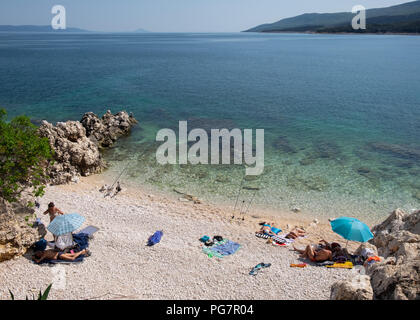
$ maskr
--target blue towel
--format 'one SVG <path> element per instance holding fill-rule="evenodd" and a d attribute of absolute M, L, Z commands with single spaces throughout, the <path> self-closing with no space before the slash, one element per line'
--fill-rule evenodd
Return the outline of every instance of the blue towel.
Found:
<path fill-rule="evenodd" d="M 229 240 L 227 242 L 223 244 L 213 248 L 211 248 L 211 250 L 219 253 L 225 256 L 228 255 L 230 255 L 234 253 L 240 248 L 240 244 L 237 243 Z"/>
<path fill-rule="evenodd" d="M 282 230 L 278 228 L 273 227 L 272 226 L 271 231 L 277 235 L 278 233 L 282 231 Z"/>
<path fill-rule="evenodd" d="M 76 252 L 81 251 L 89 247 L 89 235 L 84 233 L 77 233 L 79 234 L 74 234 L 73 237 L 74 242 L 77 244 L 77 251 L 75 250 Z"/>
<path fill-rule="evenodd" d="M 148 240 L 148 246 L 152 246 L 160 242 L 161 238 L 163 234 L 163 232 L 161 231 L 156 231 Z"/>

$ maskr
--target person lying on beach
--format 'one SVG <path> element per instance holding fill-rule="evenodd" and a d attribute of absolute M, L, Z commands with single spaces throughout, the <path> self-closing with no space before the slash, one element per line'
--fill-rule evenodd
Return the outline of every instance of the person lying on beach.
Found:
<path fill-rule="evenodd" d="M 296 238 L 305 236 L 306 232 L 302 229 L 296 227 L 290 231 L 285 237 L 289 239 L 296 239 Z"/>
<path fill-rule="evenodd" d="M 259 233 L 264 234 L 271 235 L 275 235 L 275 234 L 272 230 L 273 227 L 274 229 L 274 223 L 269 224 L 264 222 L 262 225 L 261 229 L 260 229 Z"/>
<path fill-rule="evenodd" d="M 56 216 L 65 214 L 61 211 L 61 210 L 57 208 L 53 202 L 50 202 L 48 205 L 48 209 L 42 214 L 46 215 L 44 214 L 49 214 L 50 218 L 50 222 L 52 222 Z"/>
<path fill-rule="evenodd" d="M 302 258 L 307 258 L 313 262 L 321 262 L 328 261 L 332 260 L 332 251 L 327 249 L 314 249 L 311 245 L 307 245 L 307 247 L 303 250 L 298 249 L 294 246 L 293 245 L 294 250 L 300 253 Z"/>
<path fill-rule="evenodd" d="M 33 260 L 37 263 L 39 263 L 44 260 L 56 260 L 73 261 L 82 255 L 90 256 L 90 251 L 86 249 L 76 253 L 64 253 L 53 250 L 38 251 L 34 253 Z"/>

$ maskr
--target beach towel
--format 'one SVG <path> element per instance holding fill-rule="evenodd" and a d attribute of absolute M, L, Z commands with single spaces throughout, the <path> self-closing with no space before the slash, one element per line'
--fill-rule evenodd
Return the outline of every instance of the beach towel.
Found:
<path fill-rule="evenodd" d="M 353 263 L 349 261 L 348 262 L 342 263 L 335 263 L 332 265 L 328 265 L 325 267 L 330 268 L 339 268 L 352 269 L 353 267 Z"/>
<path fill-rule="evenodd" d="M 240 244 L 237 243 L 229 240 L 223 244 L 220 245 L 215 247 L 212 247 L 211 250 L 225 256 L 233 254 L 239 249 L 240 245 Z"/>
<path fill-rule="evenodd" d="M 228 255 L 234 254 L 242 246 L 239 244 L 226 239 L 223 240 L 215 243 L 211 246 L 202 248 L 202 251 L 206 254 L 211 258 L 214 256 L 218 258 L 222 258 Z"/>
<path fill-rule="evenodd" d="M 255 235 L 256 237 L 264 239 L 268 239 L 272 237 L 272 235 L 266 234 L 260 232 L 256 232 Z"/>
<path fill-rule="evenodd" d="M 152 246 L 160 242 L 162 235 L 163 235 L 163 231 L 156 231 L 148 240 L 148 246 Z"/>
<path fill-rule="evenodd" d="M 280 234 L 282 235 L 277 235 L 272 237 L 272 240 L 280 244 L 286 245 L 286 246 L 294 242 L 294 239 L 285 238 L 287 234 Z"/>
<path fill-rule="evenodd" d="M 307 264 L 306 263 L 303 263 L 299 264 L 290 264 L 290 268 L 291 267 L 303 268 L 307 266 Z"/>
<path fill-rule="evenodd" d="M 282 230 L 278 228 L 273 227 L 272 226 L 271 231 L 277 235 L 278 233 L 282 231 Z"/>
<path fill-rule="evenodd" d="M 88 238 L 93 238 L 93 234 L 99 230 L 100 229 L 94 226 L 91 225 L 79 231 L 79 233 L 83 233 L 88 235 L 90 237 Z"/>
<path fill-rule="evenodd" d="M 75 252 L 78 252 L 88 248 L 89 244 L 89 235 L 85 233 L 80 232 L 78 233 L 73 235 L 73 239 L 76 245 L 77 250 L 76 248 Z"/>

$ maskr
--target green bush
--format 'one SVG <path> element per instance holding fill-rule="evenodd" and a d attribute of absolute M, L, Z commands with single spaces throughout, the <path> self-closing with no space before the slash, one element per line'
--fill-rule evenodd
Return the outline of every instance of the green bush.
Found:
<path fill-rule="evenodd" d="M 14 202 L 18 201 L 23 190 L 27 187 L 33 187 L 33 196 L 41 196 L 44 194 L 45 182 L 47 177 L 44 169 L 44 165 L 48 160 L 52 159 L 53 153 L 49 145 L 48 139 L 40 137 L 37 133 L 37 127 L 31 123 L 29 118 L 25 116 L 17 116 L 9 122 L 6 121 L 6 111 L 0 108 L 0 197 L 10 202 Z"/>

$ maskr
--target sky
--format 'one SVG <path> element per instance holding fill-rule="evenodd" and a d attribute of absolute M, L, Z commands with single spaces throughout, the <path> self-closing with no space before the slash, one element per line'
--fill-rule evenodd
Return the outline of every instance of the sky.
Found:
<path fill-rule="evenodd" d="M 284 18 L 290 17 L 305 13 L 340 12 L 344 11 L 348 12 L 356 5 L 362 5 L 368 9 L 389 6 L 410 1 L 392 0 L 248 0 L 35 0 L 0 0 L 0 25 L 50 25 L 53 15 L 50 11 L 54 5 L 63 5 L 66 9 L 67 27 L 75 27 L 93 31 L 120 32 L 136 30 L 140 28 L 155 32 L 236 32 L 245 30 L 260 24 L 274 22 Z"/>

